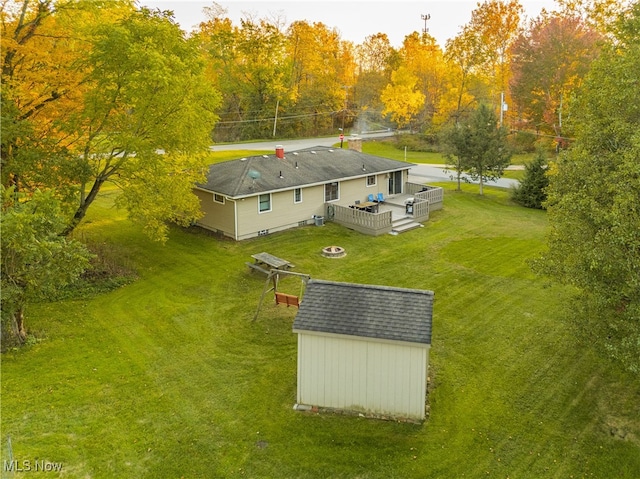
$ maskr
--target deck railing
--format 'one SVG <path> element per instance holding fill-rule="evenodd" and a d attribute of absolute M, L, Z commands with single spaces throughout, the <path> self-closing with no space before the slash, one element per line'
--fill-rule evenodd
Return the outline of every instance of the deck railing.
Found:
<path fill-rule="evenodd" d="M 376 236 L 391 232 L 392 228 L 392 215 L 391 211 L 387 211 L 378 213 L 371 213 L 353 208 L 345 207 L 337 205 L 329 205 L 328 208 L 333 208 L 333 216 L 332 220 L 339 224 L 362 233 Z"/>
<path fill-rule="evenodd" d="M 420 198 L 416 195 L 414 195 L 413 212 L 413 218 L 416 222 L 420 223 L 428 221 L 429 217 L 430 209 L 430 201 Z"/>
<path fill-rule="evenodd" d="M 408 182 L 405 185 L 405 193 L 413 195 L 416 199 L 420 198 L 428 201 L 430 206 L 429 207 L 430 211 L 435 211 L 443 208 L 444 191 L 441 187 L 437 187 Z"/>

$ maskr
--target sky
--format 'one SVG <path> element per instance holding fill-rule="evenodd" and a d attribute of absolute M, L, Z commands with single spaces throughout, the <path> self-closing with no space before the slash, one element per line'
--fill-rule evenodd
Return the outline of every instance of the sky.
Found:
<path fill-rule="evenodd" d="M 275 16 L 283 19 L 287 25 L 297 20 L 305 20 L 310 23 L 321 22 L 331 28 L 337 28 L 342 39 L 359 44 L 363 42 L 367 36 L 379 33 L 386 33 L 393 47 L 400 47 L 405 36 L 415 31 L 420 32 L 426 27 L 422 16 L 430 15 L 430 19 L 426 23 L 429 32 L 443 48 L 447 39 L 452 38 L 458 34 L 462 26 L 468 23 L 471 17 L 471 12 L 477 7 L 477 1 L 456 0 L 444 1 L 415 1 L 326 0 L 322 1 L 312 0 L 251 0 L 236 0 L 226 1 L 220 0 L 215 3 L 227 10 L 227 15 L 236 25 L 240 25 L 240 19 L 248 15 L 258 18 L 271 18 Z M 204 7 L 213 5 L 213 0 L 138 0 L 141 5 L 164 10 L 172 10 L 182 29 L 188 32 L 206 19 L 202 12 Z M 526 18 L 536 18 L 544 6 L 548 10 L 553 10 L 556 3 L 552 0 L 519 0 L 525 9 Z"/>

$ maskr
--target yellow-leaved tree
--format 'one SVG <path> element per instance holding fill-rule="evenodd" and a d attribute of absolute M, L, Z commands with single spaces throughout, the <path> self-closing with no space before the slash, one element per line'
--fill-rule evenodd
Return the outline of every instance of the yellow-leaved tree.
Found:
<path fill-rule="evenodd" d="M 383 113 L 389 115 L 392 121 L 398 125 L 398 128 L 404 128 L 408 126 L 411 131 L 412 127 L 412 121 L 423 106 L 425 101 L 425 95 L 417 89 L 418 78 L 410 72 L 407 67 L 402 66 L 392 73 L 390 84 L 386 86 L 381 95 L 381 99 L 385 107 Z"/>

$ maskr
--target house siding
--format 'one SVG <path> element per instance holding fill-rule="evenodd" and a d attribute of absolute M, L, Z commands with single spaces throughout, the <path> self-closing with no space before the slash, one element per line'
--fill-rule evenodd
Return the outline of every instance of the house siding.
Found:
<path fill-rule="evenodd" d="M 298 331 L 298 381 L 297 398 L 299 404 L 356 411 L 421 420 L 425 418 L 426 382 L 428 367 L 428 346 L 398 342 L 380 341 L 337 335 L 310 334 Z"/>
<path fill-rule="evenodd" d="M 214 202 L 214 193 L 202 191 L 197 189 L 193 192 L 199 199 L 203 216 L 196 223 L 197 225 L 210 230 L 223 233 L 224 235 L 235 238 L 235 202 L 226 198 L 224 204 Z"/>
<path fill-rule="evenodd" d="M 376 197 L 379 191 L 386 195 L 386 179 L 385 175 L 376 175 L 376 186 L 371 186 L 367 187 L 366 181 L 366 177 L 358 178 L 341 182 L 340 193 L 340 200 L 334 203 L 343 206 L 353 205 L 356 200 L 363 202 L 367 200 L 368 195 L 371 194 Z"/>
<path fill-rule="evenodd" d="M 310 224 L 314 216 L 325 216 L 327 212 L 325 206 L 325 189 L 323 184 L 302 188 L 302 202 L 294 203 L 294 189 L 271 193 L 271 211 L 258 213 L 258 195 L 237 200 L 238 228 L 238 239 L 240 240 L 258 236 L 260 231 L 267 231 L 271 233 L 297 227 L 303 221 Z M 366 201 L 369 194 L 376 196 L 379 191 L 386 195 L 387 179 L 385 174 L 376 175 L 377 187 L 366 187 L 366 177 L 352 179 L 339 182 L 339 199 L 327 203 L 343 206 L 353 205 L 356 200 Z"/>
<path fill-rule="evenodd" d="M 224 205 L 212 201 L 215 194 L 197 189 L 193 190 L 200 200 L 203 217 L 196 222 L 201 227 L 221 233 L 237 240 L 242 240 L 258 236 L 262 232 L 273 233 L 297 227 L 303 222 L 312 225 L 314 216 L 326 216 L 328 212 L 326 206 L 331 205 L 347 206 L 352 205 L 357 201 L 364 202 L 371 193 L 375 197 L 379 192 L 388 197 L 388 179 L 386 173 L 376 174 L 376 186 L 367 186 L 366 171 L 362 177 L 339 181 L 339 198 L 326 203 L 324 183 L 301 188 L 302 202 L 296 203 L 294 199 L 294 188 L 271 193 L 271 210 L 259 213 L 259 195 L 231 199 L 227 196 Z M 404 178 L 408 178 L 408 170 L 401 172 Z"/>
<path fill-rule="evenodd" d="M 238 210 L 238 239 L 245 239 L 258 236 L 259 232 L 267 230 L 271 233 L 296 227 L 303 221 L 311 223 L 313 215 L 323 215 L 324 197 L 324 189 L 320 186 L 302 188 L 302 202 L 294 203 L 294 189 L 271 193 L 271 211 L 259 213 L 258 208 L 258 195 L 237 200 Z"/>

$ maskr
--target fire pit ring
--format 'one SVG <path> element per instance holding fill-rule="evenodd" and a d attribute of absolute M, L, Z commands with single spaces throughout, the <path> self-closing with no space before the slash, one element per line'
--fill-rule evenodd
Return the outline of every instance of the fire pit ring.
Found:
<path fill-rule="evenodd" d="M 327 246 L 322 249 L 322 254 L 324 257 L 331 258 L 338 258 L 343 257 L 347 254 L 344 248 L 339 246 Z"/>

